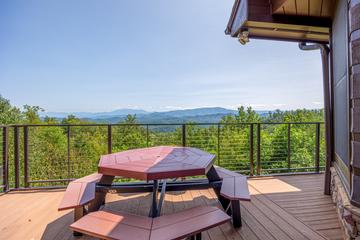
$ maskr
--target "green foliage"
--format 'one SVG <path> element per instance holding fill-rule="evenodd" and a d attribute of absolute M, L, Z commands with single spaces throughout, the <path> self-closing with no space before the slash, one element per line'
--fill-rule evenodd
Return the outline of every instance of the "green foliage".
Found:
<path fill-rule="evenodd" d="M 4 98 L 0 95 L 0 125 L 4 125 L 8 124 L 19 123 L 23 121 L 23 117 L 21 113 L 20 109 L 19 109 L 15 107 L 11 106 L 10 101 Z"/>
<path fill-rule="evenodd" d="M 259 155 L 261 162 L 259 167 L 262 174 L 290 171 L 294 168 L 314 167 L 315 161 L 315 140 L 316 124 L 295 124 L 301 122 L 314 122 L 323 121 L 323 110 L 316 110 L 274 111 L 264 116 L 260 116 L 251 108 L 239 107 L 237 116 L 227 115 L 218 124 L 200 125 L 191 122 L 186 125 L 186 145 L 199 148 L 217 155 L 217 164 L 236 171 L 241 171 L 249 175 L 251 166 L 256 170 L 256 160 Z M 63 124 L 63 126 L 29 126 L 29 181 L 76 178 L 96 171 L 100 155 L 108 153 L 108 126 L 80 126 L 93 123 L 79 119 L 71 115 L 60 122 L 56 119 L 47 117 L 42 119 L 39 117 L 40 107 L 25 105 L 23 110 L 11 106 L 10 102 L 0 96 L 0 124 L 41 124 L 50 125 Z M 135 148 L 165 145 L 182 145 L 183 141 L 182 125 L 161 126 L 137 124 L 136 115 L 128 115 L 125 120 L 116 125 L 111 126 L 112 138 L 112 152 L 122 151 Z M 9 143 L 10 177 L 11 187 L 14 183 L 14 138 L 13 128 L 9 127 Z M 325 148 L 323 124 L 321 124 L 320 149 L 321 162 L 324 163 L 324 154 Z M 23 128 L 20 126 L 20 141 L 21 179 L 23 179 Z M 43 183 L 32 183 L 32 186 L 47 186 Z M 260 139 L 260 152 L 257 152 L 256 144 Z M 260 135 L 258 135 L 258 127 L 260 127 Z M 57 184 L 64 184 L 60 180 Z M 252 145 L 250 139 L 254 139 Z"/>

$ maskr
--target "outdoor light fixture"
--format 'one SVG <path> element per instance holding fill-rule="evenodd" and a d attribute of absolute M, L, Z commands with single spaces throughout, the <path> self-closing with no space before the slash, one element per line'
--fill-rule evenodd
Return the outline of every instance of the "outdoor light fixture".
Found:
<path fill-rule="evenodd" d="M 240 32 L 237 37 L 238 37 L 238 41 L 243 45 L 244 45 L 249 42 L 249 31 L 245 30 L 244 30 Z"/>

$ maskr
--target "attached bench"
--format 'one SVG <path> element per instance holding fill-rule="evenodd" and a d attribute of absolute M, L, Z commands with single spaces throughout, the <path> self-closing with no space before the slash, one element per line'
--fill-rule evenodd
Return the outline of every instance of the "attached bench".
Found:
<path fill-rule="evenodd" d="M 216 166 L 215 169 L 221 179 L 222 177 L 221 195 L 225 197 L 230 200 L 235 200 L 250 201 L 250 195 L 248 187 L 247 178 L 247 177 L 235 172 L 219 167 Z"/>
<path fill-rule="evenodd" d="M 99 211 L 90 213 L 80 219 L 70 226 L 72 230 L 103 239 L 122 240 L 169 240 L 182 239 L 186 237 L 190 237 L 197 240 L 201 240 L 201 232 L 229 221 L 230 217 L 217 207 L 209 206 L 204 207 L 197 207 L 180 212 L 155 218 L 134 215 L 110 211 Z"/>
<path fill-rule="evenodd" d="M 95 195 L 96 183 L 100 181 L 102 174 L 95 173 L 73 181 L 69 183 L 65 192 L 62 200 L 58 208 L 59 211 L 64 210 L 81 207 L 87 204 L 91 201 L 95 199 Z"/>
<path fill-rule="evenodd" d="M 59 211 L 70 209 L 74 209 L 74 219 L 75 221 L 81 218 L 85 213 L 84 206 L 88 204 L 95 199 L 96 182 L 99 182 L 103 175 L 101 174 L 95 173 L 84 177 L 70 182 L 65 192 L 62 200 L 58 208 Z"/>
<path fill-rule="evenodd" d="M 216 166 L 215 169 L 218 175 L 222 179 L 222 183 L 220 191 L 220 195 L 225 198 L 229 200 L 227 206 L 224 206 L 224 201 L 222 202 L 225 211 L 232 216 L 233 222 L 234 227 L 239 227 L 242 225 L 241 220 L 241 214 L 240 205 L 239 201 L 251 201 L 248 185 L 246 176 L 242 175 L 220 167 Z"/>

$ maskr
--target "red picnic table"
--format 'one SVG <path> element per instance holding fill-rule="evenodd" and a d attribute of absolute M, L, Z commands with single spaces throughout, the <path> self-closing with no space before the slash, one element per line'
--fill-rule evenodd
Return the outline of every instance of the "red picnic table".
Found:
<path fill-rule="evenodd" d="M 104 155 L 101 156 L 98 167 L 98 172 L 73 181 L 68 186 L 58 209 L 62 210 L 74 208 L 74 218 L 76 222 L 72 226 L 75 231 L 74 233 L 83 232 L 91 235 L 91 233 L 83 229 L 93 229 L 98 223 L 90 226 L 90 219 L 100 214 L 109 214 L 107 213 L 96 213 L 105 202 L 105 197 L 108 192 L 126 193 L 145 192 L 152 192 L 152 204 L 149 213 L 149 218 L 154 219 L 160 216 L 162 206 L 166 191 L 179 191 L 197 189 L 204 189 L 213 188 L 215 193 L 225 212 L 232 217 L 234 227 L 240 227 L 241 223 L 240 204 L 239 200 L 250 201 L 250 196 L 246 177 L 240 174 L 213 165 L 215 160 L 215 155 L 206 152 L 196 148 L 186 147 L 161 146 L 156 147 L 137 149 Z M 141 182 L 113 183 L 114 178 L 118 176 L 125 178 L 144 180 Z M 206 178 L 176 181 L 176 179 L 202 175 L 206 175 Z M 207 227 L 222 223 L 226 218 L 221 217 L 207 226 Z M 81 222 L 85 224 L 80 227 L 76 224 Z M 190 230 L 190 234 L 197 233 L 198 229 L 195 232 Z M 102 217 L 98 217 L 97 221 L 101 221 Z M 207 209 L 212 212 L 215 209 Z M 84 217 L 87 213 L 89 217 Z"/>
<path fill-rule="evenodd" d="M 110 184 L 116 175 L 122 177 L 148 181 L 153 181 L 153 185 L 152 192 L 153 192 L 152 205 L 149 216 L 156 217 L 160 215 L 161 208 L 164 197 L 166 187 L 166 183 L 165 179 L 173 179 L 191 176 L 206 175 L 212 167 L 215 157 L 215 155 L 208 153 L 196 148 L 184 147 L 178 147 L 162 146 L 158 147 L 154 147 L 130 150 L 101 156 L 98 169 L 98 172 L 103 174 L 104 179 L 100 180 L 99 185 L 104 184 Z M 157 203 L 159 183 L 162 179 L 160 201 Z"/>

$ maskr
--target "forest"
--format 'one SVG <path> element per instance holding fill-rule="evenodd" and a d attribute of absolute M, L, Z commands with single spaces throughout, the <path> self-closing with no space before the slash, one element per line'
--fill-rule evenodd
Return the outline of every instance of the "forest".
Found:
<path fill-rule="evenodd" d="M 49 117 L 41 118 L 38 113 L 44 110 L 40 107 L 26 105 L 21 109 L 11 105 L 10 101 L 0 96 L 0 122 L 1 128 L 0 137 L 3 143 L 6 135 L 9 184 L 13 188 L 16 182 L 15 169 L 18 168 L 18 187 L 63 185 L 66 181 L 86 175 L 96 171 L 99 158 L 102 154 L 136 148 L 164 145 L 170 145 L 196 147 L 212 153 L 216 154 L 216 164 L 249 175 L 259 175 L 276 173 L 318 171 L 323 169 L 325 144 L 324 136 L 323 109 L 315 110 L 301 109 L 290 111 L 272 111 L 262 117 L 250 107 L 239 106 L 236 116 L 231 115 L 223 117 L 220 122 L 203 124 L 194 122 L 188 122 L 181 124 L 153 124 L 139 123 L 135 115 L 128 115 L 126 119 L 116 124 L 98 124 L 86 120 L 82 120 L 71 115 L 61 120 Z M 4 156 L 4 144 L 0 148 L 1 156 Z M 1 167 L 5 170 L 3 160 Z M 15 165 L 18 158 L 19 166 Z"/>

